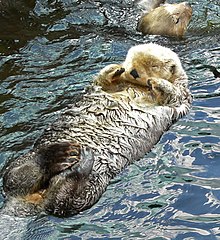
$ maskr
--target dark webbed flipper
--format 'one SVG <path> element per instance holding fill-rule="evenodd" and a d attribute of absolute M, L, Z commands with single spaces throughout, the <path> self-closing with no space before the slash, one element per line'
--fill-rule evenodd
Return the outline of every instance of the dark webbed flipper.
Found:
<path fill-rule="evenodd" d="M 46 147 L 39 149 L 38 153 L 39 155 L 39 164 L 46 174 L 49 174 L 50 176 L 51 177 L 69 168 L 77 163 L 80 159 L 81 149 L 79 144 L 67 142 L 62 142 L 58 143 L 52 144 Z"/>
<path fill-rule="evenodd" d="M 27 159 L 31 161 L 28 162 L 28 161 L 20 165 L 14 167 L 14 166 L 11 167 L 4 172 L 3 179 L 4 184 L 3 187 L 5 193 L 9 196 L 9 195 L 14 196 L 23 196 L 29 193 L 31 193 L 41 188 L 41 184 L 44 178 L 40 167 L 36 162 L 32 161 L 32 156 L 35 157 L 35 154 L 31 155 L 31 154 L 26 156 Z M 17 161 L 19 162 L 19 158 Z"/>
<path fill-rule="evenodd" d="M 88 177 L 92 170 L 93 165 L 94 161 L 94 156 L 93 152 L 90 148 L 86 147 L 84 147 L 81 149 L 81 153 L 79 162 L 70 169 L 71 173 L 67 176 L 69 177 L 73 177 L 71 176 L 76 175 L 78 179 L 86 178 Z"/>
<path fill-rule="evenodd" d="M 92 170 L 94 159 L 92 150 L 87 147 L 83 147 L 80 149 L 75 149 L 80 147 L 66 143 L 59 143 L 51 145 L 47 148 L 47 157 L 50 156 L 51 158 L 46 159 L 44 163 L 47 163 L 47 166 L 52 167 L 54 174 L 57 170 L 62 171 L 50 179 L 46 174 L 45 179 L 45 183 L 46 189 L 42 189 L 36 192 L 28 194 L 24 197 L 25 201 L 35 204 L 39 204 L 45 201 L 46 203 L 51 205 L 50 208 L 54 205 L 54 196 L 59 196 L 58 199 L 61 203 L 63 198 L 69 198 L 67 202 L 76 194 L 82 191 L 85 185 L 85 181 L 88 177 Z M 60 157 L 58 162 L 53 163 L 50 161 L 46 162 L 47 159 L 52 160 L 52 153 L 54 153 L 56 157 Z M 76 153 L 79 162 L 76 163 L 75 161 L 69 162 L 71 157 L 75 157 Z M 67 156 L 67 162 L 65 162 L 65 156 Z M 72 156 L 69 158 L 70 154 Z M 53 206 L 56 207 L 56 205 Z"/>
<path fill-rule="evenodd" d="M 80 159 L 81 152 L 81 148 L 79 144 L 66 142 L 61 142 L 46 146 L 23 156 L 19 159 L 7 169 L 5 171 L 3 175 L 4 187 L 4 191 L 9 195 L 16 195 L 23 196 L 41 191 L 47 188 L 49 184 L 50 179 L 61 172 L 62 172 L 76 164 Z"/>

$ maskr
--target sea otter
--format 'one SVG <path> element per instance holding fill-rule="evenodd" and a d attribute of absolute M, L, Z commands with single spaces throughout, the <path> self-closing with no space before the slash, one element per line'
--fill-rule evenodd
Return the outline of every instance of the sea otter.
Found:
<path fill-rule="evenodd" d="M 145 35 L 149 34 L 154 35 L 160 35 L 178 37 L 182 37 L 185 33 L 186 31 L 192 15 L 192 10 L 191 6 L 187 3 L 185 2 L 181 2 L 183 3 L 175 4 L 165 4 L 161 6 L 155 8 L 148 12 L 143 14 L 139 20 L 137 29 Z"/>
<path fill-rule="evenodd" d="M 130 81 L 130 75 L 122 77 L 122 73 L 131 72 L 129 68 L 124 70 L 119 64 L 108 66 L 101 70 L 93 84 L 87 88 L 79 101 L 75 102 L 63 112 L 57 121 L 46 128 L 43 134 L 36 142 L 31 151 L 5 166 L 3 178 L 3 187 L 6 198 L 5 208 L 1 211 L 10 212 L 19 215 L 35 214 L 41 211 L 61 217 L 74 215 L 90 207 L 97 202 L 107 187 L 111 179 L 123 170 L 128 165 L 144 156 L 157 143 L 164 132 L 181 117 L 188 112 L 191 104 L 191 95 L 187 87 L 188 79 L 175 54 L 170 54 L 167 59 L 175 64 L 177 72 L 170 68 L 171 74 L 176 74 L 176 79 L 166 80 L 167 75 L 166 71 L 154 73 L 150 71 L 145 80 L 146 85 L 142 83 L 144 76 L 134 63 L 134 71 L 142 78 L 140 82 Z M 170 50 L 155 44 L 147 44 L 132 48 L 131 51 L 152 48 L 150 59 L 155 66 L 163 60 L 163 55 Z M 106 84 L 106 80 L 115 86 L 111 89 L 103 89 L 102 83 Z M 140 61 L 148 61 L 149 54 L 144 53 Z M 152 104 L 153 99 L 161 99 L 161 104 L 157 102 Z M 148 65 L 144 65 L 145 69 L 144 73 L 148 72 Z M 132 58 L 137 56 L 133 53 Z M 116 76 L 117 80 L 112 81 Z"/>

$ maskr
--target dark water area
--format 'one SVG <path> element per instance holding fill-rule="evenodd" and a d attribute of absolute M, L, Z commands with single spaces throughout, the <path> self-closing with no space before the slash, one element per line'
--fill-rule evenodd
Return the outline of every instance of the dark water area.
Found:
<path fill-rule="evenodd" d="M 170 48 L 178 54 L 189 77 L 189 85 L 194 98 L 192 109 L 188 115 L 174 124 L 170 130 L 164 134 L 159 143 L 144 158 L 127 168 L 114 179 L 98 203 L 90 209 L 70 218 L 62 219 L 49 216 L 40 216 L 29 218 L 16 218 L 12 216 L 0 216 L 0 239 L 94 239 L 188 239 L 209 240 L 220 239 L 220 73 L 220 0 L 189 1 L 193 9 L 193 16 L 186 36 L 182 39 L 177 39 L 158 36 L 143 36 L 136 31 L 137 21 L 140 15 L 136 2 L 131 0 L 115 1 L 111 0 L 87 1 L 53 0 L 21 1 L 9 0 L 11 4 L 1 0 L 0 7 L 0 161 L 1 167 L 8 161 L 17 157 L 31 149 L 34 142 L 48 124 L 54 121 L 62 109 L 73 101 L 76 95 L 82 92 L 83 88 L 91 83 L 96 73 L 106 65 L 123 61 L 128 50 L 131 46 L 143 43 L 154 42 Z M 3 195 L 0 200 L 3 205 Z"/>

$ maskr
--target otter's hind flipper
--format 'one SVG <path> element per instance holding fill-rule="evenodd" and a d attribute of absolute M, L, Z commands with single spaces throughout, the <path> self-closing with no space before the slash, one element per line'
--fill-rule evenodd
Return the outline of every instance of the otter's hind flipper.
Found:
<path fill-rule="evenodd" d="M 90 148 L 86 147 L 83 147 L 81 150 L 80 161 L 75 165 L 71 168 L 72 171 L 73 172 L 68 175 L 71 176 L 73 174 L 77 176 L 78 176 L 79 179 L 83 178 L 87 178 L 89 175 L 91 173 L 94 161 L 94 156 L 93 152 Z"/>
<path fill-rule="evenodd" d="M 83 208 L 85 199 L 86 197 L 85 193 L 85 189 L 87 186 L 90 179 L 91 173 L 93 168 L 94 160 L 94 155 L 92 149 L 86 147 L 82 147 L 81 150 L 80 161 L 69 169 L 55 176 L 51 179 L 49 187 L 47 191 L 44 204 L 44 208 L 47 213 L 59 216 L 69 216 L 77 213 Z"/>
<path fill-rule="evenodd" d="M 38 150 L 39 158 L 39 162 L 40 166 L 44 169 L 45 173 L 50 175 L 50 177 L 51 177 L 71 167 L 77 163 L 80 159 L 81 151 L 80 145 L 76 143 L 64 142 L 58 142 L 60 143 L 55 143 L 45 147 L 41 148 Z"/>

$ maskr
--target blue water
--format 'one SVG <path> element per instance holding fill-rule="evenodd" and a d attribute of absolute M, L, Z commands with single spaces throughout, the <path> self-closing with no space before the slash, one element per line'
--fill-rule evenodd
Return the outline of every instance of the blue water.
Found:
<path fill-rule="evenodd" d="M 188 75 L 190 88 L 194 98 L 192 109 L 188 115 L 173 125 L 151 152 L 142 159 L 127 168 L 113 180 L 99 202 L 90 209 L 70 218 L 61 219 L 50 216 L 39 216 L 25 219 L 8 216 L 2 216 L 0 220 L 1 239 L 89 239 L 193 239 L 204 240 L 220 239 L 220 78 L 215 76 L 214 68 L 220 72 L 220 5 L 218 0 L 189 1 L 193 8 L 193 16 L 186 37 L 181 40 L 157 36 L 143 36 L 135 30 L 139 13 L 134 0 L 116 1 L 111 0 L 87 1 L 67 0 L 49 1 L 42 0 L 30 1 L 21 0 L 15 10 L 6 12 L 0 18 L 0 160 L 1 167 L 9 160 L 17 157 L 31 149 L 35 140 L 49 123 L 53 122 L 62 109 L 73 101 L 74 96 L 92 81 L 96 73 L 104 66 L 110 63 L 123 61 L 127 51 L 131 46 L 142 43 L 155 42 L 168 47 L 178 53 Z M 0 197 L 1 205 L 4 197 Z"/>

